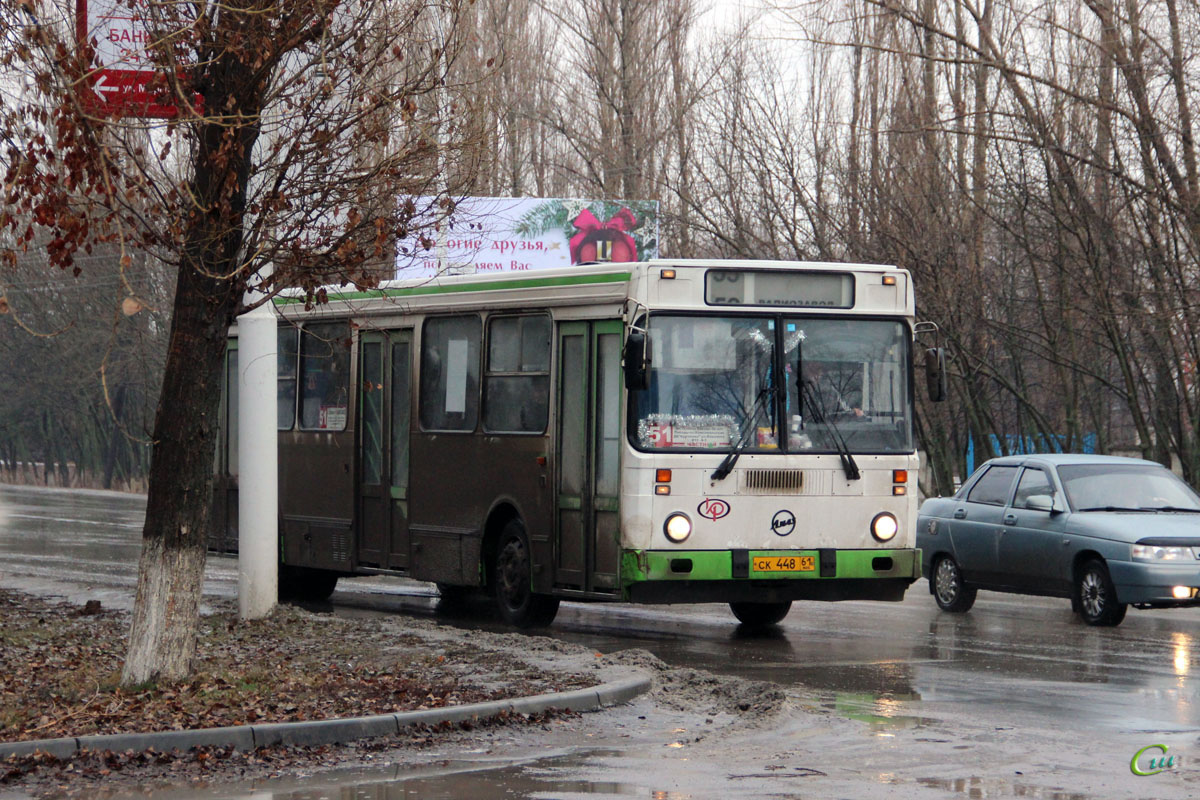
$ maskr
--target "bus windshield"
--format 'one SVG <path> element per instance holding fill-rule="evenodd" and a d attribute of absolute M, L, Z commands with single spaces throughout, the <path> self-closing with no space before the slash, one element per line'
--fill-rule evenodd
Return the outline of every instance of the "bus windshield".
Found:
<path fill-rule="evenodd" d="M 631 436 L 639 449 L 726 452 L 736 447 L 748 452 L 834 453 L 839 435 L 853 453 L 909 453 L 912 449 L 909 336 L 907 327 L 899 321 L 799 316 L 710 316 L 654 314 L 650 321 L 651 365 L 648 390 L 633 393 Z"/>

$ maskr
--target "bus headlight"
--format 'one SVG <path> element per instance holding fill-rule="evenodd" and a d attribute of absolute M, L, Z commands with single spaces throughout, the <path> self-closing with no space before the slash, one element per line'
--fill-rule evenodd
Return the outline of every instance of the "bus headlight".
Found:
<path fill-rule="evenodd" d="M 679 512 L 675 512 L 668 516 L 664 524 L 664 535 L 673 543 L 682 543 L 689 537 L 692 530 L 692 524 L 689 518 L 684 514 Z"/>
<path fill-rule="evenodd" d="M 894 538 L 899 529 L 898 523 L 896 517 L 889 512 L 881 512 L 875 516 L 871 523 L 870 528 L 872 536 L 879 542 L 887 542 Z"/>

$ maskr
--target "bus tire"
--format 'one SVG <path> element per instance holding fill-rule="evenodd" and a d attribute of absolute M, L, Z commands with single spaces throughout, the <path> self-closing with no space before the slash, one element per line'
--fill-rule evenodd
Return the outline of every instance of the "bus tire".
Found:
<path fill-rule="evenodd" d="M 325 570 L 290 566 L 280 564 L 278 576 L 278 595 L 280 600 L 292 600 L 308 602 L 322 602 L 328 600 L 335 589 L 339 577 L 337 573 Z"/>
<path fill-rule="evenodd" d="M 519 628 L 543 627 L 552 623 L 559 606 L 559 598 L 533 593 L 532 588 L 532 570 L 530 550 L 524 524 L 518 519 L 510 520 L 501 533 L 491 570 L 492 581 L 496 603 L 501 616 L 508 623 Z"/>
<path fill-rule="evenodd" d="M 734 615 L 742 624 L 757 627 L 777 624 L 783 620 L 789 612 L 792 604 L 791 600 L 780 602 L 730 602 L 730 607 Z"/>
<path fill-rule="evenodd" d="M 450 605 L 457 605 L 462 604 L 474 597 L 478 591 L 478 587 L 458 585 L 440 582 L 436 582 L 436 587 L 439 593 L 439 602 Z"/>

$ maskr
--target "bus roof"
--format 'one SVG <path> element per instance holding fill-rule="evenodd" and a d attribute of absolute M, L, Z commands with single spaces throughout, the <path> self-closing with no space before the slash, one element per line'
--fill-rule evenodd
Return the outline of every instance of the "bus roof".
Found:
<path fill-rule="evenodd" d="M 760 270 L 851 271 L 901 271 L 895 266 L 878 264 L 765 260 L 686 259 L 658 259 L 642 262 L 612 262 L 574 265 L 569 267 L 518 272 L 509 271 L 402 278 L 382 281 L 375 288 L 362 290 L 341 286 L 323 286 L 330 300 L 361 300 L 459 292 L 594 284 L 629 281 L 637 275 L 659 268 Z M 285 305 L 301 302 L 306 293 L 299 289 L 288 289 L 281 292 L 274 302 Z"/>
<path fill-rule="evenodd" d="M 690 267 L 729 269 L 764 269 L 801 270 L 860 271 L 900 270 L 897 266 L 883 264 L 844 262 L 826 262 L 742 259 L 657 259 L 641 263 L 651 268 L 662 267 Z"/>

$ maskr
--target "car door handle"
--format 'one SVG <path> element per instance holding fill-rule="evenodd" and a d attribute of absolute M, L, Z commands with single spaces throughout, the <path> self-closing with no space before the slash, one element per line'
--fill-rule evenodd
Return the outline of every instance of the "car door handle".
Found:
<path fill-rule="evenodd" d="M 965 509 L 957 509 L 952 516 L 956 519 L 965 519 L 967 515 Z"/>
<path fill-rule="evenodd" d="M 1015 526 L 1017 522 L 1017 518 L 1013 514 L 1009 514 L 1004 516 L 1003 521 L 1004 524 L 1010 526 Z"/>

